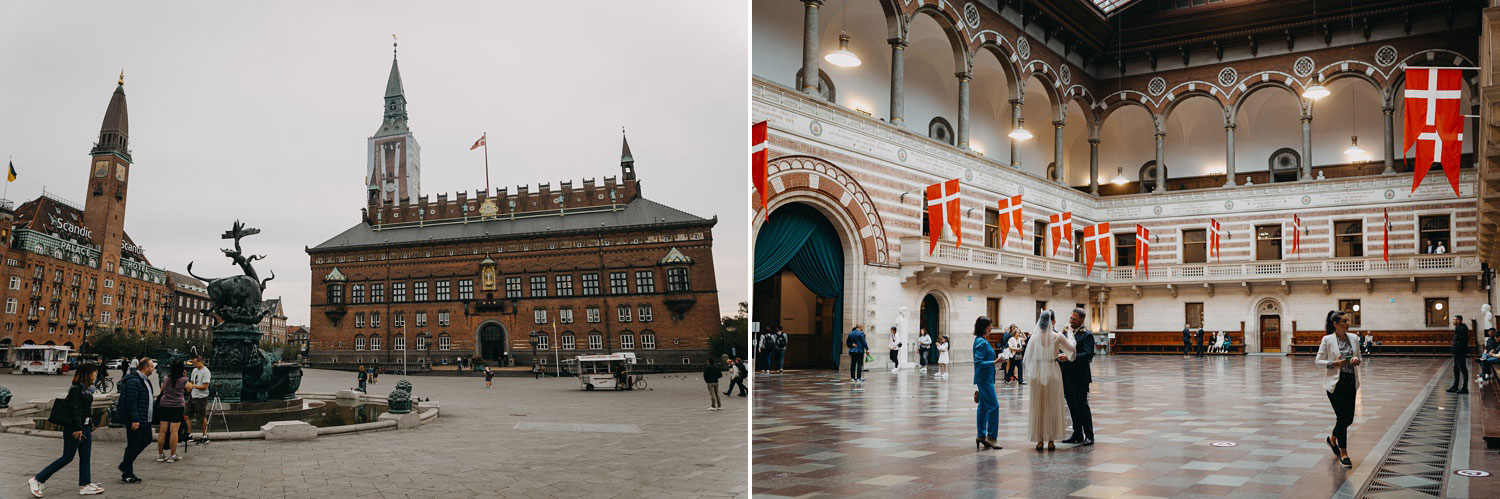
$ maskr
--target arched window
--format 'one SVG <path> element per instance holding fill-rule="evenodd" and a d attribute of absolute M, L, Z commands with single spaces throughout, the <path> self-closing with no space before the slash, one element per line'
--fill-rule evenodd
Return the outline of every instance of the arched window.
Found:
<path fill-rule="evenodd" d="M 656 336 L 654 332 L 647 330 L 641 332 L 641 348 L 646 349 L 656 349 Z"/>
<path fill-rule="evenodd" d="M 1290 148 L 1281 148 L 1272 153 L 1268 160 L 1268 169 L 1270 173 L 1270 183 L 1296 181 L 1299 176 L 1299 168 L 1301 163 L 1300 154 L 1297 150 Z"/>
<path fill-rule="evenodd" d="M 1145 163 L 1139 170 L 1138 177 L 1140 179 L 1139 188 L 1139 192 L 1144 193 L 1153 192 L 1156 188 L 1156 182 L 1158 171 L 1155 159 Z M 1166 173 L 1167 169 L 1164 166 L 1161 170 L 1164 176 Z"/>
<path fill-rule="evenodd" d="M 588 339 L 588 349 L 595 350 L 603 349 L 603 338 L 601 333 L 597 331 L 589 332 Z"/>
<path fill-rule="evenodd" d="M 836 90 L 827 73 L 821 69 L 819 71 L 819 95 L 829 102 L 836 102 Z M 803 70 L 799 69 L 796 76 L 796 85 L 798 89 L 802 88 L 804 79 L 804 75 Z"/>
<path fill-rule="evenodd" d="M 576 348 L 576 343 L 574 334 L 571 332 L 563 332 L 560 337 L 561 348 L 565 350 L 572 350 Z"/>
<path fill-rule="evenodd" d="M 934 117 L 929 124 L 929 137 L 933 139 L 954 146 L 955 136 L 952 125 L 945 119 L 941 117 Z"/>
<path fill-rule="evenodd" d="M 628 331 L 620 333 L 620 349 L 633 349 L 635 346 L 635 335 Z"/>
<path fill-rule="evenodd" d="M 362 335 L 357 335 L 354 339 L 354 346 L 356 351 L 363 351 L 365 348 L 365 337 Z"/>
<path fill-rule="evenodd" d="M 369 339 L 369 346 L 371 351 L 379 351 L 381 348 L 381 338 L 378 336 L 374 336 L 372 335 Z"/>
<path fill-rule="evenodd" d="M 393 339 L 393 350 L 398 351 L 406 351 L 406 343 L 405 339 L 404 334 L 397 334 Z"/>
<path fill-rule="evenodd" d="M 438 338 L 438 346 L 440 351 L 447 351 L 451 349 L 451 340 L 450 336 L 446 333 L 441 333 Z"/>

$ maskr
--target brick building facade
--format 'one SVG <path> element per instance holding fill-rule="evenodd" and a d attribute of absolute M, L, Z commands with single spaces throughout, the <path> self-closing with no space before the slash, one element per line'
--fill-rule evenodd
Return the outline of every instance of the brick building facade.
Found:
<path fill-rule="evenodd" d="M 14 358 L 10 345 L 45 344 L 85 347 L 88 335 L 101 328 L 116 328 L 135 334 L 159 334 L 168 332 L 172 305 L 165 271 L 150 264 L 143 251 L 123 230 L 132 159 L 128 144 L 128 116 L 122 79 L 110 99 L 98 138 L 90 152 L 90 167 L 81 169 L 87 180 L 86 201 L 81 205 L 46 192 L 12 210 L 7 201 L 0 211 L 0 277 L 5 284 L 0 294 L 4 304 L 0 342 L 8 358 Z"/>
<path fill-rule="evenodd" d="M 706 361 L 709 336 L 719 328 L 712 248 L 714 219 L 701 218 L 643 198 L 628 143 L 622 144 L 621 176 L 557 185 L 521 186 L 513 193 L 502 187 L 486 193 L 406 197 L 420 183 L 411 167 L 394 184 L 378 165 L 368 177 L 368 197 L 361 223 L 309 250 L 312 278 L 309 349 L 312 362 L 323 365 L 392 364 L 421 361 L 439 364 L 473 356 L 525 365 L 535 358 L 544 363 L 577 355 L 623 351 L 636 352 L 644 365 L 678 365 Z M 387 86 L 385 120 L 378 135 L 401 132 L 405 143 L 415 143 L 407 126 L 399 71 L 394 63 Z M 421 164 L 412 146 L 400 164 Z"/>
<path fill-rule="evenodd" d="M 212 304 L 207 291 L 207 284 L 193 277 L 172 271 L 166 271 L 172 309 L 169 317 L 171 332 L 175 337 L 208 339 L 213 322 L 212 317 L 201 312 L 210 308 Z"/>

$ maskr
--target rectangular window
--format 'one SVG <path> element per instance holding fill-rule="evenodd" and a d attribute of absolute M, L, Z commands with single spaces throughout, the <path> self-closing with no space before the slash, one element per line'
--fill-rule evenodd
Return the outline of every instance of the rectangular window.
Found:
<path fill-rule="evenodd" d="M 398 351 L 405 351 L 406 349 L 405 339 L 404 335 L 398 335 L 393 338 L 393 350 Z"/>
<path fill-rule="evenodd" d="M 549 349 L 549 337 L 545 335 L 542 335 L 537 337 L 537 349 L 541 350 L 545 350 Z"/>
<path fill-rule="evenodd" d="M 427 313 L 424 311 L 419 311 L 415 313 L 415 327 L 423 327 L 427 326 Z"/>
<path fill-rule="evenodd" d="M 473 298 L 473 283 L 472 279 L 458 280 L 459 296 L 457 297 L 461 300 L 469 300 Z"/>
<path fill-rule="evenodd" d="M 530 279 L 530 292 L 532 297 L 546 297 L 548 293 L 546 276 L 532 276 Z"/>
<path fill-rule="evenodd" d="M 507 277 L 505 280 L 505 296 L 508 298 L 520 298 L 522 295 L 522 286 L 520 277 Z"/>
<path fill-rule="evenodd" d="M 106 323 L 111 323 L 111 311 L 101 311 L 101 322 Z"/>
<path fill-rule="evenodd" d="M 393 326 L 399 328 L 405 326 L 405 317 L 404 312 L 394 312 L 393 315 Z"/>
<path fill-rule="evenodd" d="M 1033 233 L 1033 254 L 1036 256 L 1045 256 L 1046 246 L 1047 226 L 1047 222 L 1038 220 L 1034 222 Z"/>
<path fill-rule="evenodd" d="M 438 326 L 450 326 L 450 312 L 445 310 L 438 312 Z"/>
<path fill-rule="evenodd" d="M 351 303 L 358 304 L 364 303 L 365 294 L 364 293 L 365 288 L 363 284 L 355 284 L 351 286 Z"/>
<path fill-rule="evenodd" d="M 1202 328 L 1204 317 L 1204 304 L 1199 301 L 1194 303 L 1185 303 L 1185 323 L 1194 328 Z"/>
<path fill-rule="evenodd" d="M 106 279 L 105 282 L 105 288 L 113 288 L 114 286 L 114 281 L 111 279 Z"/>
<path fill-rule="evenodd" d="M 112 305 L 113 295 L 109 294 L 104 294 L 106 295 L 102 295 L 102 305 Z"/>
<path fill-rule="evenodd" d="M 384 284 L 380 283 L 376 283 L 371 285 L 370 289 L 371 295 L 371 303 L 384 303 Z"/>
<path fill-rule="evenodd" d="M 343 284 L 339 283 L 331 283 L 327 285 L 327 302 L 330 304 L 343 304 Z"/>
<path fill-rule="evenodd" d="M 559 275 L 555 277 L 557 296 L 562 297 L 568 297 L 573 296 L 573 282 L 572 275 Z"/>
<path fill-rule="evenodd" d="M 363 313 L 355 313 L 354 316 L 354 328 L 363 328 L 365 324 L 365 317 Z"/>
<path fill-rule="evenodd" d="M 1424 254 L 1439 254 L 1453 252 L 1451 237 L 1451 215 L 1443 214 L 1444 215 L 1420 216 L 1418 222 L 1420 233 L 1419 237 L 1420 251 Z"/>
<path fill-rule="evenodd" d="M 588 344 L 590 349 L 598 350 L 603 348 L 602 335 L 596 334 L 590 334 L 588 337 Z"/>
<path fill-rule="evenodd" d="M 637 310 L 638 314 L 637 318 L 641 322 L 651 322 L 653 313 L 651 305 L 640 305 Z"/>
<path fill-rule="evenodd" d="M 571 334 L 565 334 L 560 337 L 561 348 L 567 350 L 572 350 L 576 348 L 575 337 Z"/>
<path fill-rule="evenodd" d="M 668 292 L 685 292 L 690 290 L 689 280 L 689 276 L 687 268 L 681 267 L 673 267 L 666 270 L 668 288 Z"/>
<path fill-rule="evenodd" d="M 398 303 L 405 302 L 407 298 L 406 289 L 406 282 L 398 282 L 392 284 L 392 301 Z"/>
<path fill-rule="evenodd" d="M 986 307 L 987 317 L 996 318 L 1000 317 L 1000 312 L 1001 298 L 993 297 L 986 297 Z M 996 320 L 991 329 L 999 329 L 1003 326 L 998 325 L 999 320 Z"/>
<path fill-rule="evenodd" d="M 17 310 L 18 303 L 15 298 L 9 298 L 6 302 L 5 313 L 10 314 L 15 314 Z"/>
<path fill-rule="evenodd" d="M 370 327 L 375 328 L 380 327 L 380 312 L 371 312 L 369 315 L 369 319 Z"/>
<path fill-rule="evenodd" d="M 641 347 L 644 349 L 656 349 L 656 338 L 654 333 L 645 332 L 641 334 Z"/>
<path fill-rule="evenodd" d="M 1133 304 L 1117 304 L 1116 309 L 1116 329 L 1133 329 Z"/>
<path fill-rule="evenodd" d="M 435 288 L 435 299 L 439 301 L 445 301 L 450 300 L 450 285 L 451 281 L 447 280 L 436 281 Z"/>
<path fill-rule="evenodd" d="M 626 323 L 631 322 L 631 310 L 630 306 L 626 305 L 619 305 L 617 308 L 618 321 L 622 323 Z"/>
<path fill-rule="evenodd" d="M 598 273 L 586 273 L 582 275 L 582 292 L 583 296 L 595 296 L 600 294 L 600 277 Z"/>
<path fill-rule="evenodd" d="M 1041 311 L 1045 310 L 1047 306 L 1047 301 L 1043 300 L 1036 300 L 1035 305 L 1035 316 L 1034 320 L 1039 319 Z"/>
<path fill-rule="evenodd" d="M 381 348 L 381 338 L 377 336 L 372 336 L 369 338 L 370 350 L 373 351 L 379 351 Z"/>
<path fill-rule="evenodd" d="M 1282 260 L 1282 224 L 1271 224 L 1269 225 L 1256 225 L 1256 259 L 1261 261 Z"/>
<path fill-rule="evenodd" d="M 426 301 L 428 298 L 428 283 L 424 281 L 413 282 L 413 301 Z"/>
<path fill-rule="evenodd" d="M 620 337 L 620 345 L 621 349 L 634 349 L 634 334 L 622 334 Z"/>
<path fill-rule="evenodd" d="M 361 336 L 356 336 L 354 343 L 355 350 L 359 351 L 363 351 L 365 348 L 365 338 Z"/>
<path fill-rule="evenodd" d="M 439 350 L 443 351 L 447 351 L 451 349 L 451 338 L 445 334 L 446 335 L 439 336 L 438 340 Z"/>
<path fill-rule="evenodd" d="M 1136 234 L 1133 232 L 1124 232 L 1120 233 L 1114 233 L 1115 257 L 1114 266 L 1134 266 L 1136 258 Z"/>
<path fill-rule="evenodd" d="M 1334 242 L 1335 257 L 1363 257 L 1363 238 L 1362 221 L 1353 220 L 1351 221 L 1334 221 L 1335 244 Z"/>
<path fill-rule="evenodd" d="M 428 348 L 428 338 L 423 335 L 418 335 L 416 338 L 416 349 L 419 351 L 426 351 Z"/>
<path fill-rule="evenodd" d="M 1207 259 L 1207 240 L 1206 229 L 1191 229 L 1182 231 L 1183 243 L 1182 241 L 1183 263 L 1206 263 Z"/>
<path fill-rule="evenodd" d="M 1424 303 L 1425 317 L 1425 325 L 1428 327 L 1445 327 L 1451 324 L 1449 316 L 1448 298 L 1426 298 Z"/>
<path fill-rule="evenodd" d="M 1360 318 L 1360 313 L 1361 307 L 1360 300 L 1356 299 L 1342 299 L 1338 301 L 1339 306 L 1339 310 L 1344 312 L 1350 323 L 1350 327 L 1359 327 L 1361 323 Z"/>
<path fill-rule="evenodd" d="M 609 280 L 610 294 L 615 295 L 629 294 L 627 272 L 609 272 Z"/>
<path fill-rule="evenodd" d="M 569 324 L 574 322 L 574 318 L 573 309 L 570 307 L 564 307 L 559 310 L 559 322 L 565 324 Z"/>
<path fill-rule="evenodd" d="M 596 323 L 600 322 L 601 316 L 600 312 L 600 308 L 596 305 L 591 305 L 586 308 L 586 316 L 587 322 L 592 323 Z"/>
<path fill-rule="evenodd" d="M 653 271 L 645 270 L 647 271 L 635 271 L 636 285 L 636 293 L 655 293 L 655 280 Z"/>
<path fill-rule="evenodd" d="M 984 223 L 984 246 L 990 248 L 1000 248 L 999 217 L 999 210 L 986 208 L 985 212 Z"/>

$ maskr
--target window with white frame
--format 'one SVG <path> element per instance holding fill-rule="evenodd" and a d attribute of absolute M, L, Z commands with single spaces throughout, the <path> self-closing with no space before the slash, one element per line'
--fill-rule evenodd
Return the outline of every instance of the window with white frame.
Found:
<path fill-rule="evenodd" d="M 451 339 L 448 334 L 444 333 L 438 337 L 438 345 L 440 351 L 447 351 L 451 349 Z"/>
<path fill-rule="evenodd" d="M 351 303 L 357 304 L 364 303 L 365 295 L 365 284 L 353 284 L 351 287 Z"/>
<path fill-rule="evenodd" d="M 15 314 L 17 310 L 18 302 L 15 298 L 9 298 L 6 302 L 5 312 L 8 314 Z"/>
<path fill-rule="evenodd" d="M 530 276 L 530 292 L 532 297 L 547 297 L 547 280 L 546 276 Z"/>
<path fill-rule="evenodd" d="M 565 332 L 560 337 L 561 349 L 568 350 L 574 350 L 576 347 L 575 338 L 572 332 Z"/>
<path fill-rule="evenodd" d="M 609 272 L 609 282 L 610 294 L 615 295 L 625 294 L 629 293 L 628 281 L 626 272 Z"/>
<path fill-rule="evenodd" d="M 459 300 L 469 300 L 473 298 L 473 283 L 472 279 L 458 280 L 459 296 Z"/>
<path fill-rule="evenodd" d="M 450 325 L 450 311 L 443 310 L 438 312 L 438 326 L 446 326 Z"/>
<path fill-rule="evenodd" d="M 547 324 L 547 312 L 545 308 L 536 308 L 533 312 L 535 324 Z"/>
<path fill-rule="evenodd" d="M 598 332 L 591 332 L 588 336 L 588 345 L 589 349 L 597 350 L 603 348 L 603 336 Z"/>
<path fill-rule="evenodd" d="M 652 305 L 640 305 L 637 310 L 638 314 L 637 318 L 641 322 L 652 322 Z"/>
<path fill-rule="evenodd" d="M 354 323 L 354 328 L 363 328 L 365 324 L 365 318 L 363 313 L 357 313 L 353 315 L 355 320 Z"/>
<path fill-rule="evenodd" d="M 570 307 L 564 307 L 559 309 L 559 322 L 565 324 L 569 324 L 574 322 L 574 318 L 573 309 Z"/>
<path fill-rule="evenodd" d="M 631 315 L 632 317 L 631 308 L 629 305 L 620 305 L 617 307 L 618 321 L 622 323 L 626 323 L 631 322 Z"/>
<path fill-rule="evenodd" d="M 424 351 L 428 349 L 428 336 L 419 334 L 416 338 L 416 349 L 419 351 Z"/>
<path fill-rule="evenodd" d="M 636 293 L 655 293 L 655 285 L 654 272 L 647 270 L 640 270 L 635 272 L 636 288 Z"/>
<path fill-rule="evenodd" d="M 392 301 L 398 303 L 405 302 L 407 298 L 406 289 L 406 282 L 397 282 L 392 284 Z"/>
<path fill-rule="evenodd" d="M 507 277 L 505 280 L 505 296 L 508 298 L 518 298 L 522 297 L 522 286 L 520 277 Z"/>
<path fill-rule="evenodd" d="M 371 328 L 376 328 L 380 327 L 380 312 L 371 312 L 369 315 L 369 323 Z"/>
<path fill-rule="evenodd" d="M 675 267 L 666 269 L 667 281 L 667 288 L 668 292 L 683 292 L 689 290 L 688 270 L 683 267 Z"/>
<path fill-rule="evenodd" d="M 415 327 L 425 327 L 427 324 L 427 313 L 424 311 L 419 311 L 415 313 Z"/>
<path fill-rule="evenodd" d="M 450 280 L 440 280 L 436 281 L 435 288 L 436 300 L 441 301 L 445 301 L 450 299 Z"/>
<path fill-rule="evenodd" d="M 354 340 L 355 350 L 360 351 L 365 350 L 365 338 L 361 335 L 357 335 Z"/>
<path fill-rule="evenodd" d="M 378 336 L 372 336 L 369 338 L 370 350 L 373 351 L 379 351 L 381 348 L 381 338 Z"/>
<path fill-rule="evenodd" d="M 539 335 L 538 338 L 537 349 L 544 350 L 549 349 L 549 337 L 545 335 Z"/>
<path fill-rule="evenodd" d="M 555 278 L 557 292 L 557 296 L 562 297 L 568 297 L 573 296 L 573 280 L 572 275 L 557 275 Z"/>
<path fill-rule="evenodd" d="M 102 305 L 112 305 L 113 298 L 113 294 L 103 294 L 101 300 Z"/>
<path fill-rule="evenodd" d="M 404 335 L 398 333 L 393 339 L 393 350 L 398 351 L 406 351 L 406 344 Z"/>
<path fill-rule="evenodd" d="M 17 290 L 21 289 L 22 283 L 22 279 L 17 276 L 12 276 L 9 281 L 9 289 L 13 290 Z"/>
<path fill-rule="evenodd" d="M 644 349 L 656 349 L 656 336 L 654 332 L 646 331 L 641 332 L 641 347 Z"/>
<path fill-rule="evenodd" d="M 413 301 L 426 301 L 428 298 L 428 283 L 425 281 L 418 281 L 413 283 Z"/>
<path fill-rule="evenodd" d="M 374 283 L 370 285 L 371 303 L 384 303 L 384 283 Z"/>
<path fill-rule="evenodd" d="M 582 296 L 595 296 L 600 294 L 600 277 L 598 273 L 584 273 L 582 276 Z"/>
<path fill-rule="evenodd" d="M 395 312 L 392 317 L 394 326 L 399 328 L 405 326 L 405 317 L 404 312 Z"/>
<path fill-rule="evenodd" d="M 634 334 L 627 332 L 620 334 L 620 347 L 623 349 L 634 349 Z"/>
<path fill-rule="evenodd" d="M 590 323 L 598 323 L 601 319 L 600 307 L 596 305 L 590 305 L 586 307 L 586 320 Z"/>

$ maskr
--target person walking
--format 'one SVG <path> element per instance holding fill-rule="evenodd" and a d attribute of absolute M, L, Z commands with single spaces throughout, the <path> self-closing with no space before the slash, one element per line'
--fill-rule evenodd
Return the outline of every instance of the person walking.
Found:
<path fill-rule="evenodd" d="M 998 400 L 994 385 L 995 381 L 995 363 L 997 355 L 986 337 L 991 321 L 988 317 L 981 316 L 976 319 L 974 327 L 973 352 L 975 369 L 973 380 L 976 390 L 975 399 L 978 406 L 976 419 L 977 427 L 976 447 L 980 449 L 1001 449 L 997 442 L 999 418 L 998 413 Z"/>
<path fill-rule="evenodd" d="M 866 356 L 869 350 L 868 344 L 866 342 L 865 335 L 859 325 L 855 325 L 846 338 L 846 344 L 850 358 L 851 379 L 856 382 L 863 382 L 863 367 Z"/>
<path fill-rule="evenodd" d="M 185 411 L 188 382 L 184 368 L 180 360 L 171 364 L 169 375 L 162 381 L 159 413 L 158 449 L 159 455 L 156 461 L 173 463 L 181 460 L 177 453 L 179 431 L 185 419 Z M 166 453 L 170 449 L 170 456 Z"/>
<path fill-rule="evenodd" d="M 933 339 L 927 334 L 925 329 L 920 329 L 918 340 L 919 342 L 918 353 L 920 372 L 926 373 L 928 369 L 928 353 L 933 345 Z M 893 338 L 895 329 L 893 326 Z"/>
<path fill-rule="evenodd" d="M 951 360 L 949 354 L 949 344 L 947 336 L 942 336 L 937 343 L 936 347 L 939 354 L 938 365 L 939 371 L 938 376 L 946 379 L 949 375 L 948 371 Z"/>
<path fill-rule="evenodd" d="M 731 381 L 724 395 L 728 396 L 732 395 L 737 385 L 740 390 L 740 396 L 747 396 L 747 389 L 744 380 L 748 375 L 743 360 L 739 358 L 732 358 L 728 362 L 729 373 L 731 377 Z"/>
<path fill-rule="evenodd" d="M 772 334 L 768 332 L 758 333 L 754 340 L 755 352 L 755 370 L 764 374 L 770 374 L 772 362 L 770 358 L 771 354 L 771 346 Z"/>
<path fill-rule="evenodd" d="M 1075 352 L 1071 357 L 1065 354 L 1058 355 L 1057 360 L 1060 365 L 1065 399 L 1068 407 L 1073 427 L 1072 435 L 1062 443 L 1073 443 L 1085 446 L 1094 445 L 1094 436 L 1091 413 L 1087 397 L 1091 380 L 1090 363 L 1095 352 L 1095 342 L 1093 336 L 1084 326 L 1086 311 L 1082 308 L 1075 308 L 1070 316 L 1070 322 L 1067 333 L 1075 344 Z M 1200 328 L 1200 342 L 1203 333 Z"/>
<path fill-rule="evenodd" d="M 71 385 L 63 403 L 65 422 L 61 426 L 63 445 L 63 454 L 28 480 L 31 494 L 35 497 L 43 497 L 46 481 L 77 457 L 79 462 L 79 477 L 80 495 L 93 495 L 102 493 L 104 489 L 91 481 L 90 465 L 93 421 L 91 419 L 94 385 L 98 372 L 98 366 L 93 364 L 83 364 L 74 372 Z"/>
<path fill-rule="evenodd" d="M 1465 324 L 1461 315 L 1455 315 L 1453 320 L 1454 330 L 1451 346 L 1454 382 L 1446 391 L 1451 393 L 1468 394 L 1468 379 L 1469 373 L 1466 359 L 1469 346 L 1469 340 L 1470 334 L 1469 327 Z"/>
<path fill-rule="evenodd" d="M 1359 382 L 1358 367 L 1362 362 L 1357 346 L 1358 336 L 1348 332 L 1349 320 L 1343 311 L 1328 312 L 1325 324 L 1326 335 L 1322 339 L 1315 361 L 1316 365 L 1325 369 L 1323 386 L 1336 415 L 1336 421 L 1331 435 L 1325 440 L 1343 467 L 1348 468 L 1353 467 L 1347 451 L 1347 429 L 1354 420 L 1355 402 Z"/>
<path fill-rule="evenodd" d="M 153 391 L 147 379 L 154 371 L 154 363 L 148 356 L 139 360 L 136 370 L 122 378 L 120 385 L 120 396 L 116 404 L 118 409 L 116 416 L 125 427 L 127 442 L 121 464 L 117 467 L 122 474 L 122 482 L 134 484 L 143 481 L 134 473 L 133 466 L 134 460 L 152 441 L 152 430 L 150 425 L 154 415 L 153 401 L 154 397 Z"/>
<path fill-rule="evenodd" d="M 722 375 L 721 368 L 711 360 L 707 364 L 703 372 L 704 380 L 711 395 L 711 406 L 706 410 L 713 411 L 717 411 L 721 410 L 721 404 L 720 395 L 717 390 L 718 382 Z"/>
<path fill-rule="evenodd" d="M 542 377 L 543 371 L 540 364 L 538 360 L 533 359 L 532 367 L 532 371 L 534 375 L 534 379 L 539 379 Z"/>
<path fill-rule="evenodd" d="M 369 373 L 364 365 L 360 365 L 357 372 L 358 390 L 363 393 L 367 393 L 367 382 L 369 375 Z"/>
<path fill-rule="evenodd" d="M 494 375 L 493 371 L 488 367 L 484 367 L 484 377 L 487 390 L 488 389 L 492 388 L 492 382 Z"/>
<path fill-rule="evenodd" d="M 890 338 L 888 342 L 889 358 L 892 365 L 891 370 L 895 371 L 900 369 L 899 361 L 900 351 L 904 344 L 900 340 L 896 327 L 890 327 Z"/>
<path fill-rule="evenodd" d="M 209 430 L 209 424 L 207 406 L 210 393 L 211 372 L 204 364 L 201 356 L 194 356 L 193 361 L 194 368 L 189 374 L 190 398 L 188 402 L 188 433 L 191 437 L 191 420 L 195 418 L 201 422 L 201 434 L 199 439 L 195 441 L 195 445 L 206 445 L 210 443 L 208 434 Z"/>

